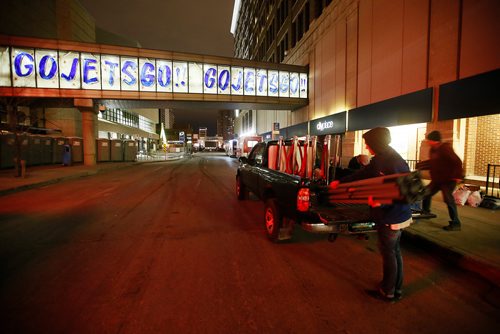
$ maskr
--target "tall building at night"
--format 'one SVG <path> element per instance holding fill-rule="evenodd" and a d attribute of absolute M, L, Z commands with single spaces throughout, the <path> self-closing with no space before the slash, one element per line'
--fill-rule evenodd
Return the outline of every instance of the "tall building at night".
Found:
<path fill-rule="evenodd" d="M 167 129 L 172 129 L 174 126 L 175 120 L 175 116 L 173 112 L 169 109 L 160 108 L 159 111 L 159 123 L 163 124 L 166 130 Z"/>
<path fill-rule="evenodd" d="M 497 152 L 500 142 L 496 129 L 500 128 L 500 95 L 494 92 L 500 83 L 500 8 L 497 0 L 462 1 L 458 0 L 441 1 L 309 0 L 272 0 L 264 2 L 242 0 L 236 2 L 231 30 L 235 38 L 235 56 L 239 58 L 305 66 L 309 66 L 309 102 L 307 106 L 294 110 L 254 110 L 252 131 L 269 138 L 274 123 L 278 125 L 283 136 L 337 134 L 341 136 L 342 161 L 344 165 L 354 155 L 366 152 L 361 135 L 369 129 L 378 126 L 388 127 L 391 131 L 393 147 L 407 160 L 427 159 L 429 148 L 423 139 L 430 130 L 441 130 L 444 141 L 451 142 L 463 161 L 467 177 L 481 179 L 486 176 L 488 164 L 500 164 L 500 156 Z M 241 110 L 235 122 L 235 133 L 248 126 L 248 110 Z M 325 125 L 333 130 L 325 131 Z"/>
<path fill-rule="evenodd" d="M 234 138 L 234 111 L 230 110 L 224 110 L 218 112 L 217 123 L 217 136 L 223 137 L 223 140 L 226 141 Z"/>
<path fill-rule="evenodd" d="M 267 1 L 264 6 L 261 2 L 255 1 L 248 1 L 242 0 L 241 5 L 237 28 L 235 32 L 235 57 L 240 58 L 262 61 L 277 62 L 284 62 L 289 50 L 295 47 L 309 29 L 309 25 L 311 21 L 318 18 L 322 15 L 323 11 L 333 0 L 275 0 Z"/>

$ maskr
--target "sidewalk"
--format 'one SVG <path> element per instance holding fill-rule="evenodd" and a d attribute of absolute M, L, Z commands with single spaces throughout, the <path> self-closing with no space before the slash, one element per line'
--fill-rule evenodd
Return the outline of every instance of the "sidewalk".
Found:
<path fill-rule="evenodd" d="M 24 178 L 20 177 L 15 177 L 15 169 L 4 169 L 0 170 L 0 196 L 6 195 L 10 193 L 21 191 L 44 186 L 66 180 L 78 178 L 96 174 L 100 172 L 127 167 L 141 162 L 107 162 L 105 163 L 100 163 L 95 166 L 85 166 L 81 164 L 70 166 L 57 165 L 37 166 L 28 167 Z"/>
<path fill-rule="evenodd" d="M 443 226 L 448 225 L 449 217 L 446 204 L 442 201 L 441 194 L 437 193 L 433 198 L 431 209 L 437 216 L 437 218 L 416 220 L 412 225 L 403 231 L 403 238 L 412 239 L 419 242 L 422 246 L 434 251 L 441 257 L 446 259 L 450 264 L 454 264 L 463 269 L 475 272 L 495 285 L 500 288 L 500 212 L 479 207 L 475 208 L 468 206 L 459 206 L 458 211 L 462 226 L 461 231 L 450 232 L 443 230 Z"/>
<path fill-rule="evenodd" d="M 83 177 L 96 174 L 105 171 L 118 169 L 131 166 L 137 164 L 156 162 L 177 160 L 183 157 L 183 153 L 169 153 L 166 155 L 162 153 L 157 155 L 141 156 L 139 160 L 134 162 L 101 162 L 94 166 L 85 166 L 81 163 L 70 166 L 56 165 L 33 166 L 27 167 L 26 177 L 14 177 L 15 173 L 15 169 L 0 169 L 0 196 L 15 192 L 43 186 L 65 180 Z"/>
<path fill-rule="evenodd" d="M 442 229 L 442 227 L 448 225 L 448 214 L 446 206 L 441 199 L 441 195 L 437 194 L 433 199 L 432 210 L 438 218 L 417 220 L 412 226 L 404 230 L 403 238 L 414 240 L 421 245 L 434 251 L 440 256 L 445 257 L 448 262 L 453 263 L 463 269 L 475 272 L 498 287 L 500 286 L 500 211 L 495 211 L 483 208 L 475 208 L 468 206 L 458 207 L 459 215 L 462 222 L 462 230 L 458 232 L 449 232 Z M 138 164 L 166 160 L 142 160 L 137 162 L 112 162 L 100 163 L 94 166 L 88 166 L 78 165 L 67 167 L 56 165 L 33 167 L 29 167 L 25 178 L 14 177 L 14 169 L 0 170 L 0 196 L 67 180 L 96 174 L 101 172 L 110 171 Z M 180 157 L 171 157 L 167 160 L 175 159 Z"/>

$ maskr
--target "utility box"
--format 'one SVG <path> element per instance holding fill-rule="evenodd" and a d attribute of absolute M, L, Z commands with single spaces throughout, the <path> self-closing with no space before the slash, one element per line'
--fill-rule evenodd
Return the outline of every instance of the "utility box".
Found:
<path fill-rule="evenodd" d="M 38 135 L 28 135 L 28 157 L 27 166 L 40 165 L 42 164 L 42 137 Z"/>
<path fill-rule="evenodd" d="M 10 168 L 14 167 L 15 144 L 15 135 L 12 133 L 4 133 L 0 135 L 0 168 Z"/>
<path fill-rule="evenodd" d="M 113 161 L 123 161 L 123 145 L 122 140 L 118 139 L 111 139 L 110 142 L 110 160 Z"/>
<path fill-rule="evenodd" d="M 17 134 L 8 132 L 0 134 L 0 168 L 16 168 L 16 175 L 24 176 L 25 167 L 27 162 L 29 153 L 28 136 L 24 133 L 19 133 Z M 17 174 L 19 166 L 22 170 Z M 21 163 L 16 164 L 18 158 Z"/>
<path fill-rule="evenodd" d="M 53 138 L 51 137 L 42 137 L 41 140 L 41 164 L 50 164 L 52 163 L 53 155 Z"/>
<path fill-rule="evenodd" d="M 96 140 L 96 151 L 97 157 L 96 161 L 99 162 L 109 162 L 110 160 L 110 139 L 100 138 Z"/>
<path fill-rule="evenodd" d="M 52 149 L 53 157 L 53 163 L 56 164 L 61 164 L 62 162 L 64 150 L 64 145 L 68 144 L 68 139 L 64 137 L 54 137 L 52 142 L 53 146 L 53 151 Z"/>
<path fill-rule="evenodd" d="M 129 140 L 124 140 L 123 143 L 124 149 L 123 147 L 124 153 L 124 161 L 136 161 L 138 150 L 138 145 L 136 141 L 131 139 L 127 139 Z"/>
<path fill-rule="evenodd" d="M 82 163 L 83 161 L 83 139 L 79 137 L 68 137 L 68 142 L 71 147 L 72 164 L 73 163 Z"/>

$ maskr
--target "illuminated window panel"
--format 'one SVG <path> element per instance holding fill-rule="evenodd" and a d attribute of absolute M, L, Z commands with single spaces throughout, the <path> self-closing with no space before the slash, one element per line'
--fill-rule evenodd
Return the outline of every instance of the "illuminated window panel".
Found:
<path fill-rule="evenodd" d="M 279 93 L 279 71 L 272 70 L 268 70 L 268 96 L 273 97 L 278 97 Z"/>
<path fill-rule="evenodd" d="M 186 62 L 173 62 L 173 92 L 176 93 L 187 93 L 188 91 L 188 63 Z"/>
<path fill-rule="evenodd" d="M 36 87 L 35 61 L 34 50 L 32 49 L 27 49 L 13 48 L 11 61 L 13 82 L 13 87 Z"/>
<path fill-rule="evenodd" d="M 120 83 L 121 79 L 120 72 L 121 74 L 120 67 L 120 57 L 113 55 L 101 55 L 101 66 L 102 72 L 101 70 L 102 82 L 102 89 L 107 90 L 120 90 Z"/>
<path fill-rule="evenodd" d="M 299 73 L 291 72 L 293 73 L 290 73 L 289 87 L 290 97 L 297 98 L 301 97 L 300 96 L 300 78 Z"/>
<path fill-rule="evenodd" d="M 256 72 L 256 95 L 261 96 L 267 96 L 268 94 L 268 81 L 267 70 L 263 69 L 257 69 Z"/>
<path fill-rule="evenodd" d="M 255 82 L 256 84 L 255 68 L 251 68 L 245 67 L 244 70 L 244 95 L 251 95 L 255 96 L 256 95 Z"/>
<path fill-rule="evenodd" d="M 203 64 L 203 83 L 204 93 L 207 94 L 217 94 L 218 90 L 218 77 L 217 66 L 213 64 Z"/>
<path fill-rule="evenodd" d="M 202 76 L 203 78 L 203 65 L 202 63 L 198 63 L 190 62 L 189 65 L 189 93 L 203 93 Z"/>
<path fill-rule="evenodd" d="M 9 59 L 9 48 L 7 47 L 0 47 L 0 86 L 7 87 L 13 86 L 12 85 L 9 64 L 10 64 Z"/>
<path fill-rule="evenodd" d="M 121 89 L 124 91 L 138 91 L 139 87 L 139 68 L 138 59 L 134 57 L 130 57 L 122 56 L 120 58 L 121 80 Z"/>
<path fill-rule="evenodd" d="M 170 93 L 173 89 L 172 78 L 173 80 L 172 73 L 173 73 L 172 66 L 172 61 L 164 60 L 156 60 L 157 82 L 156 88 L 158 92 L 166 92 Z"/>
<path fill-rule="evenodd" d="M 60 50 L 59 53 L 59 61 L 60 77 L 59 82 L 60 88 L 73 89 L 81 89 L 81 70 L 80 53 L 71 51 L 64 51 Z M 119 84 L 118 87 L 119 90 Z"/>
<path fill-rule="evenodd" d="M 234 95 L 243 95 L 243 88 L 244 84 L 243 79 L 243 68 L 241 67 L 233 67 L 235 66 L 231 67 L 231 94 Z"/>
<path fill-rule="evenodd" d="M 308 96 L 308 78 L 306 73 L 300 73 L 300 98 L 307 98 Z"/>
<path fill-rule="evenodd" d="M 218 68 L 218 94 L 231 94 L 231 68 L 228 66 L 223 65 L 219 65 Z"/>
<path fill-rule="evenodd" d="M 82 74 L 81 72 L 82 89 L 92 89 L 101 90 L 100 64 L 100 55 L 98 54 L 85 53 L 81 53 L 81 68 Z"/>
<path fill-rule="evenodd" d="M 289 97 L 289 76 L 290 76 L 289 72 L 283 71 L 279 71 L 279 97 Z"/>
<path fill-rule="evenodd" d="M 35 52 L 35 58 L 37 77 L 36 75 L 37 87 L 40 88 L 59 88 L 59 77 L 58 60 L 57 51 L 51 50 L 36 49 Z"/>
<path fill-rule="evenodd" d="M 139 91 L 154 92 L 156 91 L 156 81 L 157 83 L 156 76 L 156 63 L 154 59 L 144 58 L 139 58 Z"/>

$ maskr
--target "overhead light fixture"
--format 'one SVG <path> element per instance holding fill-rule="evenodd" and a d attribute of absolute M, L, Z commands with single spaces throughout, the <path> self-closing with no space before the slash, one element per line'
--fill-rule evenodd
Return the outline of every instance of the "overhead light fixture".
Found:
<path fill-rule="evenodd" d="M 234 35 L 236 30 L 237 22 L 238 24 L 239 13 L 241 6 L 241 1 L 239 0 L 235 0 L 234 4 L 233 11 L 231 26 L 230 31 L 232 35 Z"/>

